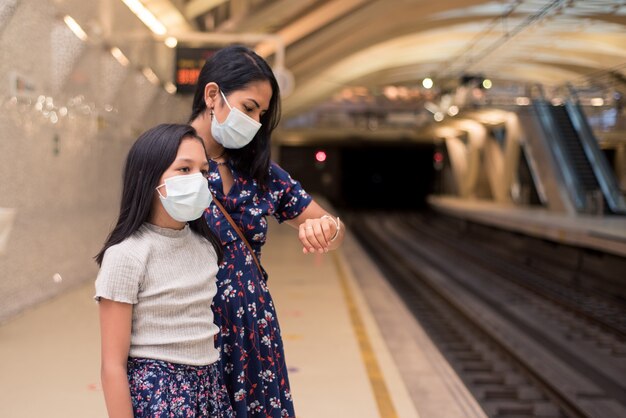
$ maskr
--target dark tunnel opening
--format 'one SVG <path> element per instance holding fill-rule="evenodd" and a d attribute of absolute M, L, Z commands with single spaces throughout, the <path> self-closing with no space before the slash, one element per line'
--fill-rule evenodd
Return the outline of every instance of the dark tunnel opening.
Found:
<path fill-rule="evenodd" d="M 279 164 L 298 180 L 308 192 L 324 196 L 337 208 L 356 210 L 384 209 L 397 210 L 418 210 L 426 207 L 426 196 L 432 192 L 435 175 L 433 164 L 434 145 L 427 143 L 365 143 L 359 142 L 352 144 L 331 145 L 327 144 L 300 146 L 281 146 Z"/>

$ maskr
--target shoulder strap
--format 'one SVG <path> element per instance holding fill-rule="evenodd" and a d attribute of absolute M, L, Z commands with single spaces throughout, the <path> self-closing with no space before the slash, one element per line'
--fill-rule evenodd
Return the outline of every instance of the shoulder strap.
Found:
<path fill-rule="evenodd" d="M 263 278 L 264 274 L 257 257 L 256 256 L 254 251 L 239 228 L 220 202 L 213 196 L 213 201 L 218 207 L 240 238 L 244 243 L 250 252 L 257 267 Z"/>

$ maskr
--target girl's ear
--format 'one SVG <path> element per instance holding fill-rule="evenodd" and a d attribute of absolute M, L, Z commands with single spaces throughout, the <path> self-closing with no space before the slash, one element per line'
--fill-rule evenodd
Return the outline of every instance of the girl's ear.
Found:
<path fill-rule="evenodd" d="M 208 109 L 212 109 L 215 105 L 215 100 L 219 93 L 219 86 L 214 82 L 210 82 L 205 85 L 204 94 L 204 98 L 206 105 Z"/>

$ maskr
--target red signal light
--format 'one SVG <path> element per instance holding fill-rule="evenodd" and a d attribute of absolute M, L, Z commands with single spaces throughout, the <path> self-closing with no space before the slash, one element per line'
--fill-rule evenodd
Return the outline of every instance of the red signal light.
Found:
<path fill-rule="evenodd" d="M 437 151 L 438 152 L 435 152 L 433 156 L 434 162 L 439 163 L 441 163 L 443 160 L 443 154 L 441 152 Z"/>
<path fill-rule="evenodd" d="M 315 157 L 316 161 L 321 162 L 319 163 L 326 161 L 327 156 L 326 152 L 322 151 L 317 151 L 315 155 Z"/>

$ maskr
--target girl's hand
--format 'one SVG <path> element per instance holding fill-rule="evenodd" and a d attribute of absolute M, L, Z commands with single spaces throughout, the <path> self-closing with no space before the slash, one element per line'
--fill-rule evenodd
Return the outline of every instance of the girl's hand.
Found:
<path fill-rule="evenodd" d="M 331 239 L 336 236 L 338 229 L 338 219 L 336 220 L 327 215 L 325 215 L 319 218 L 311 218 L 307 220 L 299 225 L 299 238 L 303 246 L 303 254 L 318 252 L 321 253 L 328 252 Z"/>

